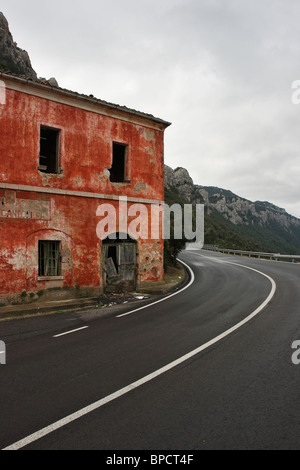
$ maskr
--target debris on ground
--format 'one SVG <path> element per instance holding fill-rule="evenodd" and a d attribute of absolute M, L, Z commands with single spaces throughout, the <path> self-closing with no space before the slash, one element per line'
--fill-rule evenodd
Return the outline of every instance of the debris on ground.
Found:
<path fill-rule="evenodd" d="M 150 295 L 138 295 L 135 293 L 112 293 L 110 294 L 105 294 L 100 296 L 99 299 L 98 306 L 101 307 L 110 307 L 116 305 L 125 304 L 139 300 L 143 300 L 150 299 Z"/>

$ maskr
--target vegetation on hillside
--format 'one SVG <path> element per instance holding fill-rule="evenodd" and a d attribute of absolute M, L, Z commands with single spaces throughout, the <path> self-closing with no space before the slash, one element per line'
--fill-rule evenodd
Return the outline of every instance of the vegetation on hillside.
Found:
<path fill-rule="evenodd" d="M 219 212 L 211 209 L 209 215 L 206 207 L 205 210 L 205 244 L 217 246 L 221 248 L 227 248 L 239 250 L 277 253 L 288 254 L 300 253 L 300 229 L 296 229 L 291 233 L 287 233 L 286 229 L 278 223 L 274 221 L 269 223 L 268 227 L 263 227 L 255 220 L 249 220 L 247 225 L 235 225 L 227 219 Z M 185 246 L 185 240 L 176 240 L 173 239 L 165 241 L 165 260 L 166 264 L 173 263 L 177 255 Z M 170 188 L 165 188 L 165 202 L 170 206 L 176 203 L 182 206 L 188 203 L 183 198 L 175 187 Z M 227 191 L 227 197 L 233 197 L 233 193 Z"/>

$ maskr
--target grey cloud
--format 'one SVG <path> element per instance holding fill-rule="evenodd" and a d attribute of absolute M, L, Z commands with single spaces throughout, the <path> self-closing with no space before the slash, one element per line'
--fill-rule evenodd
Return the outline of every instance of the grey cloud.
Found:
<path fill-rule="evenodd" d="M 300 78 L 299 58 L 300 54 L 300 5 L 298 0 L 158 0 L 100 0 L 39 2 L 35 0 L 2 0 L 1 8 L 8 19 L 13 33 L 20 46 L 29 52 L 35 70 L 42 76 L 55 76 L 61 86 L 154 114 L 174 123 L 166 132 L 166 163 L 171 166 L 185 166 L 197 184 L 225 187 L 247 198 L 269 200 L 281 206 L 287 205 L 290 211 L 300 217 L 300 192 L 297 187 L 300 174 L 299 158 L 300 140 L 300 107 L 291 103 L 291 83 Z"/>

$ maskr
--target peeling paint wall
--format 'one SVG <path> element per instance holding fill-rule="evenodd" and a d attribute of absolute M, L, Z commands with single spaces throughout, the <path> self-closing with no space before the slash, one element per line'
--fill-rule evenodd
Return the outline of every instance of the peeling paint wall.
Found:
<path fill-rule="evenodd" d="M 90 197 L 80 196 L 81 192 L 146 199 L 164 201 L 163 131 L 156 129 L 150 129 L 143 125 L 98 114 L 17 91 L 6 89 L 6 106 L 0 106 L 0 159 L 0 300 L 11 293 L 34 292 L 51 288 L 83 286 L 100 293 L 103 287 L 101 253 L 102 241 L 97 237 L 96 229 L 99 219 L 96 215 L 98 205 L 112 201 Z M 161 236 L 159 240 L 137 240 L 137 283 L 163 280 L 163 242 Z M 47 174 L 39 171 L 40 129 L 41 124 L 61 130 L 59 149 L 59 174 Z M 38 243 L 42 240 L 60 241 L 61 275 L 54 279 L 41 279 L 38 272 Z M 109 169 L 112 164 L 112 146 L 114 141 L 128 145 L 127 168 L 128 181 L 121 183 L 111 183 Z M 1 183 L 18 185 L 19 190 L 1 189 Z M 23 190 L 26 186 L 41 188 L 41 191 Z M 43 188 L 50 188 L 50 194 L 43 192 Z M 58 190 L 58 194 L 52 194 L 51 190 Z"/>
<path fill-rule="evenodd" d="M 163 153 L 163 131 L 148 129 L 142 126 L 90 112 L 15 91 L 6 89 L 6 106 L 0 106 L 0 121 L 1 131 L 0 152 L 1 156 L 0 181 L 9 181 L 18 184 L 56 188 L 128 196 L 135 196 L 134 188 L 139 184 L 144 184 L 143 194 L 149 199 L 163 199 L 164 192 Z M 57 175 L 48 174 L 38 171 L 40 142 L 39 138 L 41 125 L 60 129 L 59 162 L 62 172 Z M 112 164 L 112 145 L 114 141 L 127 144 L 129 150 L 127 172 L 129 183 L 111 184 L 108 170 Z"/>
<path fill-rule="evenodd" d="M 147 282 L 159 280 L 163 280 L 164 276 L 163 267 L 163 241 L 154 241 L 153 243 L 149 242 L 145 242 L 141 245 L 140 249 L 139 258 L 139 266 L 138 273 L 140 282 Z"/>

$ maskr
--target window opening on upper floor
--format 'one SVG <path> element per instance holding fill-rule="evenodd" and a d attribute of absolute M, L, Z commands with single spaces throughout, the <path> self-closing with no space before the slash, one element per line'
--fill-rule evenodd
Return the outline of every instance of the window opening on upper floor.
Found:
<path fill-rule="evenodd" d="M 118 183 L 119 182 L 126 182 L 126 167 L 127 153 L 128 147 L 127 145 L 114 142 L 113 145 L 113 153 L 112 166 L 110 169 L 110 181 Z"/>
<path fill-rule="evenodd" d="M 50 173 L 55 174 L 59 172 L 59 140 L 60 132 L 59 130 L 43 126 L 41 126 L 40 131 L 40 149 L 39 166 L 39 170 L 46 173 Z"/>

